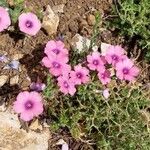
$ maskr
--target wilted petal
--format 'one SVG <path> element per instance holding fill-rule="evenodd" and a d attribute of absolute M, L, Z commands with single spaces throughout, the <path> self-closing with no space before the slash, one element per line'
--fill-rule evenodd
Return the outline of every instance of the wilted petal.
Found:
<path fill-rule="evenodd" d="M 12 61 L 3 68 L 6 69 L 14 69 L 18 70 L 19 68 L 19 63 L 20 65 L 19 61 L 14 60 Z"/>
<path fill-rule="evenodd" d="M 32 84 L 31 82 L 30 89 L 38 92 L 39 92 L 44 90 L 46 86 L 44 83 L 40 83 L 36 82 L 38 83 L 33 82 Z"/>

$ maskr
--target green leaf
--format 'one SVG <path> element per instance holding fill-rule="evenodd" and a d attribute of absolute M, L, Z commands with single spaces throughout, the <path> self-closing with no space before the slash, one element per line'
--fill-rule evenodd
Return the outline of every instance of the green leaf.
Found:
<path fill-rule="evenodd" d="M 8 7 L 8 5 L 6 1 L 7 0 L 0 0 L 0 6 L 4 7 Z"/>

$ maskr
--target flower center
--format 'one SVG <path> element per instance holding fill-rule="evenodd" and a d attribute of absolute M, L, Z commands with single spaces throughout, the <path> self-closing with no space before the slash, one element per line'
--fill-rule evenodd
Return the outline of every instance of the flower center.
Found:
<path fill-rule="evenodd" d="M 60 50 L 56 48 L 56 49 L 51 50 L 54 52 L 54 53 L 58 55 L 60 52 Z"/>
<path fill-rule="evenodd" d="M 31 21 L 27 20 L 25 24 L 27 28 L 32 28 L 33 27 L 33 23 Z"/>
<path fill-rule="evenodd" d="M 57 62 L 53 62 L 53 67 L 56 68 L 60 68 L 60 64 Z"/>
<path fill-rule="evenodd" d="M 64 86 L 65 88 L 69 88 L 69 83 L 68 85 L 67 81 L 64 81 Z"/>
<path fill-rule="evenodd" d="M 104 73 L 102 73 L 101 76 L 104 80 L 106 76 L 106 74 Z"/>
<path fill-rule="evenodd" d="M 93 60 L 93 64 L 96 65 L 100 64 L 99 63 L 99 61 L 97 60 Z"/>
<path fill-rule="evenodd" d="M 29 100 L 25 103 L 25 109 L 28 110 L 33 108 L 33 102 Z"/>
<path fill-rule="evenodd" d="M 118 59 L 118 56 L 114 55 L 112 55 L 112 59 L 115 61 L 119 60 Z"/>
<path fill-rule="evenodd" d="M 124 74 L 128 74 L 129 73 L 129 69 L 128 68 L 124 68 L 123 71 Z"/>
<path fill-rule="evenodd" d="M 76 72 L 76 76 L 79 78 L 82 78 L 82 73 L 78 72 L 77 74 Z"/>

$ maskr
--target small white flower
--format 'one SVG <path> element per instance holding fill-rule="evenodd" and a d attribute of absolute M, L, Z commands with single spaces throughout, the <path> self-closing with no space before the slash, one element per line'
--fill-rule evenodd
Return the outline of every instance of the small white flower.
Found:
<path fill-rule="evenodd" d="M 103 95 L 105 99 L 108 99 L 110 95 L 108 87 L 107 89 L 103 90 Z"/>

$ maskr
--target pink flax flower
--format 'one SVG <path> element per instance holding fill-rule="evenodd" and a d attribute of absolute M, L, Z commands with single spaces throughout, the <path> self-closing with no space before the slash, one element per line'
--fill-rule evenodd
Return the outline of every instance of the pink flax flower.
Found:
<path fill-rule="evenodd" d="M 19 93 L 17 97 L 15 102 L 14 103 L 13 108 L 15 112 L 20 114 L 20 118 L 25 121 L 29 121 L 33 119 L 33 118 L 38 116 L 43 112 L 43 108 L 42 99 L 39 93 L 35 92 L 29 92 L 26 91 Z"/>
<path fill-rule="evenodd" d="M 98 69 L 104 70 L 105 69 L 103 60 L 102 60 L 99 52 L 93 52 L 92 54 L 87 56 L 87 60 L 89 69 L 94 70 L 100 70 Z"/>
<path fill-rule="evenodd" d="M 71 71 L 70 75 L 71 79 L 76 85 L 80 85 L 81 83 L 85 83 L 84 84 L 88 82 L 89 80 L 89 71 L 86 67 L 82 67 L 80 63 L 79 65 L 78 65 L 74 67 L 74 71 Z"/>
<path fill-rule="evenodd" d="M 6 9 L 5 9 L 2 7 L 0 7 L 0 32 L 4 31 L 6 29 L 10 26 L 11 22 L 9 14 Z"/>
<path fill-rule="evenodd" d="M 109 64 L 115 65 L 116 63 L 123 59 L 124 59 L 125 55 L 124 54 L 124 49 L 120 46 L 119 45 L 115 46 L 111 45 L 113 46 L 109 46 L 108 50 L 106 52 L 105 58 Z"/>
<path fill-rule="evenodd" d="M 133 62 L 129 59 L 124 59 L 126 60 L 121 61 L 116 64 L 116 75 L 119 79 L 124 80 L 122 79 L 130 81 L 134 80 L 137 75 L 138 77 L 139 71 L 140 71 L 138 67 L 135 66 Z"/>
<path fill-rule="evenodd" d="M 111 80 L 111 73 L 107 70 L 103 71 L 99 71 L 98 76 L 99 79 L 102 83 L 104 85 L 108 84 Z"/>
<path fill-rule="evenodd" d="M 49 72 L 54 76 L 59 76 L 63 74 L 67 73 L 71 71 L 71 66 L 67 64 L 65 63 L 67 63 L 67 59 L 64 59 L 64 57 L 54 57 L 48 58 L 50 57 L 45 57 L 42 59 L 42 63 L 48 68 L 49 68 Z"/>
<path fill-rule="evenodd" d="M 19 17 L 19 25 L 20 31 L 21 31 L 32 36 L 36 35 L 40 29 L 41 27 L 41 23 L 40 21 L 35 14 L 28 12 L 30 13 L 22 13 Z"/>
<path fill-rule="evenodd" d="M 65 58 L 65 56 L 68 57 L 68 51 L 65 47 L 64 43 L 61 41 L 57 41 L 52 40 L 48 41 L 48 43 L 46 45 L 46 46 L 44 51 L 46 55 L 47 53 L 47 56 L 51 57 L 52 55 L 52 57 L 56 55 L 63 55 Z"/>
<path fill-rule="evenodd" d="M 68 75 L 65 75 L 58 77 L 57 82 L 58 80 L 58 86 L 60 87 L 60 91 L 66 95 L 66 94 L 70 94 L 72 96 L 75 94 L 76 90 L 74 82 L 70 79 Z"/>

